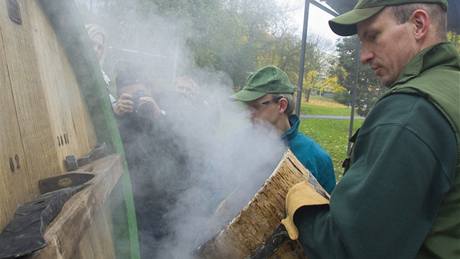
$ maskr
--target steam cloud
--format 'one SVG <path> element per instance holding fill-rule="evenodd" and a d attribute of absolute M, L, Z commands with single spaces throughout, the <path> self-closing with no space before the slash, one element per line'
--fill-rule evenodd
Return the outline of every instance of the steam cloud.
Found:
<path fill-rule="evenodd" d="M 153 136 L 147 135 L 142 137 L 153 138 L 153 143 L 160 143 L 156 153 L 146 152 L 145 157 L 156 168 L 147 168 L 153 172 L 142 179 L 132 179 L 137 182 L 153 182 L 156 189 L 152 193 L 151 186 L 144 190 L 146 196 L 157 195 L 154 199 L 165 201 L 167 212 L 160 217 L 163 222 L 167 222 L 169 234 L 159 242 L 152 236 L 152 257 L 163 258 L 191 258 L 194 250 L 200 245 L 210 239 L 238 213 L 249 201 L 275 168 L 286 148 L 276 131 L 269 125 L 255 125 L 251 123 L 247 109 L 242 104 L 232 101 L 229 97 L 233 92 L 231 79 L 222 72 L 198 68 L 193 65 L 190 53 L 185 44 L 188 38 L 194 36 L 187 22 L 165 17 L 153 16 L 140 20 L 136 17 L 130 17 L 128 12 L 121 20 L 100 22 L 109 34 L 109 43 L 110 47 L 105 63 L 105 69 L 110 75 L 118 62 L 126 60 L 142 64 L 143 68 L 148 70 L 153 82 L 152 91 L 159 105 L 167 113 L 155 124 L 159 124 L 162 132 Z M 183 75 L 191 78 L 197 83 L 189 95 L 179 94 L 175 84 L 176 78 Z M 166 153 L 183 157 L 179 165 L 176 160 L 168 159 Z M 117 35 L 121 28 L 133 35 Z M 126 153 L 139 147 L 126 147 Z M 222 201 L 229 196 L 233 197 L 222 205 Z"/>

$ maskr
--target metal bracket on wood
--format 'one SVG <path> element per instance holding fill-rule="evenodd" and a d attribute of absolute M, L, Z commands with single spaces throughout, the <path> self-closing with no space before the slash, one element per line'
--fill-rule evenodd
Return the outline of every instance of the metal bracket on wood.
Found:
<path fill-rule="evenodd" d="M 20 6 L 17 0 L 7 0 L 7 7 L 8 13 L 10 20 L 17 24 L 22 25 L 22 20 Z"/>
<path fill-rule="evenodd" d="M 64 161 L 64 164 L 67 170 L 68 171 L 72 171 L 76 170 L 80 167 L 108 155 L 108 149 L 107 144 L 103 143 L 98 145 L 86 155 L 82 157 L 77 159 L 78 158 L 74 155 L 67 155 Z M 62 139 L 61 142 L 63 143 Z"/>

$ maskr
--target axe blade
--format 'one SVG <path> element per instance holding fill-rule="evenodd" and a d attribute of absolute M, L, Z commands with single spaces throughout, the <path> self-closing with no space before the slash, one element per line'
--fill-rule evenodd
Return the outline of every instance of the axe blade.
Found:
<path fill-rule="evenodd" d="M 81 185 L 85 183 L 94 178 L 94 174 L 84 173 L 69 173 L 63 175 L 47 178 L 39 180 L 39 190 L 41 194 L 47 193 L 69 187 L 73 187 Z"/>

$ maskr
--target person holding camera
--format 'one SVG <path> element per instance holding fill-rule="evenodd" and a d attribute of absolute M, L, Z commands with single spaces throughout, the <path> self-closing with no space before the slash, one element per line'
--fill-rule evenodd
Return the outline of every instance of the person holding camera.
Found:
<path fill-rule="evenodd" d="M 116 82 L 118 97 L 114 107 L 123 144 L 131 181 L 134 199 L 140 244 L 141 258 L 152 258 L 158 249 L 163 239 L 169 235 L 170 229 L 164 219 L 164 215 L 169 209 L 171 202 L 174 198 L 174 186 L 170 183 L 180 179 L 177 172 L 185 172 L 182 167 L 185 163 L 183 158 L 178 151 L 179 141 L 177 137 L 170 133 L 169 123 L 165 115 L 152 95 L 152 86 L 142 69 L 130 64 L 119 71 L 116 77 Z"/>
<path fill-rule="evenodd" d="M 118 117 L 122 117 L 126 115 L 133 114 L 144 117 L 146 119 L 154 119 L 164 113 L 160 108 L 149 92 L 149 91 L 146 85 L 148 83 L 142 81 L 134 76 L 124 75 L 122 74 L 117 77 L 117 86 L 119 97 L 115 104 L 114 112 Z"/>

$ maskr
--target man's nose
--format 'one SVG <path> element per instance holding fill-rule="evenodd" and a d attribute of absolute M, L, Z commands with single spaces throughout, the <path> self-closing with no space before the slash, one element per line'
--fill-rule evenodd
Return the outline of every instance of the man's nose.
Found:
<path fill-rule="evenodd" d="M 373 53 L 365 48 L 363 47 L 360 52 L 360 60 L 362 64 L 366 64 L 370 62 L 373 58 Z"/>

